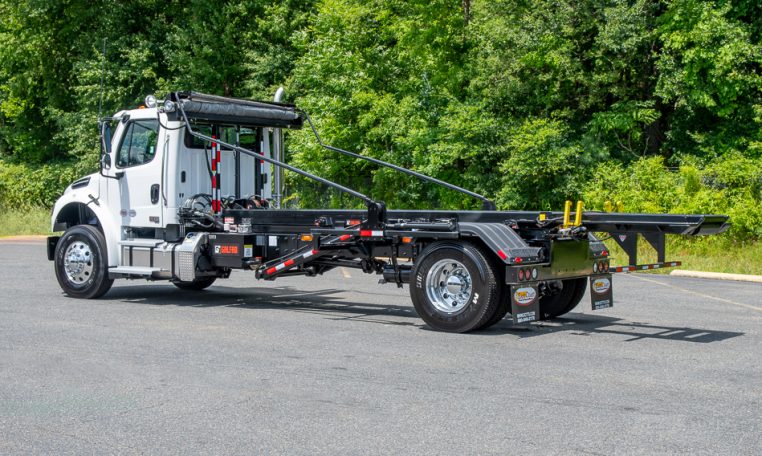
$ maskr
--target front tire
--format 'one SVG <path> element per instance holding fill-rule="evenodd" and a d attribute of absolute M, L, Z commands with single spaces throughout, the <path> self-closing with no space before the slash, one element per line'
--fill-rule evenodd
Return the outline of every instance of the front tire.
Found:
<path fill-rule="evenodd" d="M 196 279 L 190 282 L 173 282 L 174 285 L 180 289 L 184 290 L 193 291 L 200 291 L 205 289 L 212 285 L 216 281 L 216 277 L 209 277 L 203 278 Z"/>
<path fill-rule="evenodd" d="M 413 272 L 413 282 L 410 287 L 411 298 L 418 314 L 430 327 L 437 330 L 462 333 L 479 328 L 494 316 L 499 304 L 500 292 L 496 274 L 491 264 L 479 248 L 469 243 L 440 242 L 431 245 L 424 250 L 417 260 Z"/>
<path fill-rule="evenodd" d="M 59 240 L 55 250 L 54 265 L 56 277 L 63 291 L 69 296 L 84 299 L 92 299 L 100 297 L 108 291 L 113 284 L 113 279 L 108 278 L 108 264 L 105 238 L 98 229 L 90 225 L 77 225 L 68 229 Z"/>

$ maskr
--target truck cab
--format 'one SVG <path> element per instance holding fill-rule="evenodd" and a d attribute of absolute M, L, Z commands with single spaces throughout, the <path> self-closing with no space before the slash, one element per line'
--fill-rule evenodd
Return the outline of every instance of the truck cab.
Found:
<path fill-rule="evenodd" d="M 212 152 L 209 144 L 190 135 L 180 120 L 172 118 L 155 106 L 121 111 L 101 123 L 103 144 L 100 171 L 80 179 L 71 184 L 54 206 L 52 218 L 52 231 L 63 231 L 77 225 L 90 225 L 98 228 L 105 240 L 108 266 L 114 267 L 124 264 L 119 245 L 136 238 L 165 239 L 177 238 L 181 232 L 178 210 L 195 195 L 212 195 L 217 189 L 220 195 L 237 200 L 252 199 L 260 204 L 279 206 L 281 191 L 273 188 L 273 167 L 266 162 L 224 147 Z M 197 121 L 194 126 L 199 131 L 257 152 L 267 158 L 273 156 L 273 147 L 280 144 L 281 129 L 237 124 L 219 125 Z M 219 179 L 219 189 L 213 188 L 214 179 Z"/>

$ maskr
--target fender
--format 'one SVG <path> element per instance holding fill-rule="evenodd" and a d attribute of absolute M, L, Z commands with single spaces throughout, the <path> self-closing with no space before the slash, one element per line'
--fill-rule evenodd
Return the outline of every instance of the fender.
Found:
<path fill-rule="evenodd" d="M 99 225 L 106 241 L 108 259 L 107 262 L 109 266 L 117 266 L 119 262 L 119 251 L 118 244 L 120 233 L 120 221 L 118 212 L 107 206 L 109 201 L 105 198 L 107 185 L 104 178 L 97 173 L 79 179 L 66 188 L 63 195 L 56 201 L 51 216 L 51 231 L 63 231 L 71 224 L 66 221 L 77 218 L 77 223 Z M 85 213 L 90 217 L 94 216 L 94 220 L 82 220 L 80 215 Z M 89 211 L 81 211 L 83 207 Z"/>

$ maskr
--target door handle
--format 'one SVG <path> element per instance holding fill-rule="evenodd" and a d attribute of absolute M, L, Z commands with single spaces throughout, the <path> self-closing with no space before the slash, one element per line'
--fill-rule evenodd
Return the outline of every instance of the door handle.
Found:
<path fill-rule="evenodd" d="M 154 204 L 158 203 L 159 199 L 159 191 L 160 187 L 159 184 L 153 184 L 150 189 L 150 193 L 151 203 Z"/>

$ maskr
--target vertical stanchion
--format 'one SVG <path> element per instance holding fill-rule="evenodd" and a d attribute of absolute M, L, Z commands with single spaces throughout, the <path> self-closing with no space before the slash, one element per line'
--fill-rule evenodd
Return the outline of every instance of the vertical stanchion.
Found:
<path fill-rule="evenodd" d="M 218 141 L 217 145 L 217 149 L 216 158 L 217 162 L 216 171 L 216 186 L 217 204 L 217 208 L 218 214 L 222 212 L 221 195 L 221 145 Z M 221 136 L 218 126 L 218 137 Z"/>
<path fill-rule="evenodd" d="M 217 139 L 217 128 L 212 126 L 211 139 L 212 137 L 211 148 L 212 155 L 211 160 L 211 169 L 212 173 L 211 180 L 212 206 L 212 212 L 217 215 L 220 211 L 219 191 L 218 160 L 218 155 L 219 153 L 218 144 L 215 140 Z"/>

